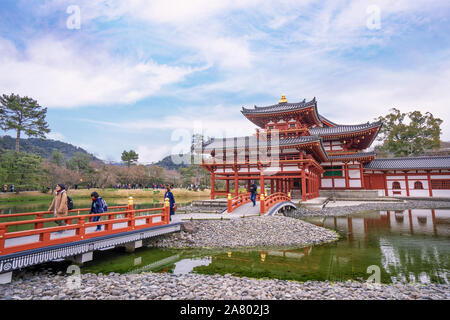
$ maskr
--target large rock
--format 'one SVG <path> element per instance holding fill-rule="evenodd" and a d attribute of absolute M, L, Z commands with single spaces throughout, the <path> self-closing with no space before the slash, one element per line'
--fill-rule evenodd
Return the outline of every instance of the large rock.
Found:
<path fill-rule="evenodd" d="M 182 231 L 189 233 L 194 233 L 198 231 L 198 227 L 197 227 L 191 222 L 183 222 L 182 227 Z"/>

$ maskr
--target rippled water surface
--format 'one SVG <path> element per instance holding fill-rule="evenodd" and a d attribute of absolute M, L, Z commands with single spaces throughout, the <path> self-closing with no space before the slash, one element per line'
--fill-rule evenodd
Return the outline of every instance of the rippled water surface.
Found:
<path fill-rule="evenodd" d="M 366 279 L 379 269 L 381 282 L 387 283 L 396 282 L 449 283 L 450 259 L 450 209 L 424 210 L 414 209 L 403 211 L 385 211 L 352 215 L 347 217 L 308 218 L 306 221 L 338 231 L 343 237 L 335 243 L 319 246 L 295 249 L 233 250 L 168 250 L 150 248 L 142 248 L 131 254 L 114 251 L 107 251 L 97 254 L 94 260 L 83 267 L 82 272 L 103 272 L 136 273 L 144 271 L 167 272 L 178 274 L 193 272 L 205 274 L 230 274 L 260 278 L 292 279 L 301 281 L 312 280 L 323 280 L 338 281 Z"/>

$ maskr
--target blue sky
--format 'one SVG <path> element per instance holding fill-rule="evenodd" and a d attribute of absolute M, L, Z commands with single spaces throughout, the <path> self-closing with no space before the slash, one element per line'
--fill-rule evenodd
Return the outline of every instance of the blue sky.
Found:
<path fill-rule="evenodd" d="M 81 146 L 104 160 L 119 160 L 122 150 L 136 149 L 143 163 L 149 163 L 181 149 L 194 131 L 217 137 L 252 134 L 255 127 L 238 112 L 244 106 L 275 104 L 283 93 L 290 102 L 317 97 L 319 112 L 334 122 L 347 124 L 367 122 L 395 107 L 403 111 L 419 110 L 428 111 L 444 120 L 442 139 L 450 140 L 449 112 L 450 90 L 450 3 L 444 0 L 428 1 L 338 1 L 262 1 L 256 0 L 242 1 L 172 0 L 156 1 L 70 0 L 1 0 L 0 5 L 0 93 L 13 93 L 31 96 L 48 109 L 48 121 L 52 130 L 49 137 Z M 80 29 L 67 28 L 67 21 L 74 18 L 73 11 L 66 12 L 70 5 L 79 9 Z"/>

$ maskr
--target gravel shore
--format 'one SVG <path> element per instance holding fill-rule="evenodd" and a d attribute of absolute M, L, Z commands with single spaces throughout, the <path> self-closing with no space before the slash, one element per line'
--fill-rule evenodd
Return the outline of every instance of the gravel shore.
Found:
<path fill-rule="evenodd" d="M 278 216 L 270 217 L 262 216 L 260 217 L 252 217 L 227 220 L 212 220 L 185 222 L 183 231 L 177 233 L 159 237 L 152 240 L 147 244 L 150 246 L 169 248 L 221 248 L 226 247 L 230 248 L 245 247 L 262 247 L 293 246 L 299 247 L 325 243 L 338 240 L 339 236 L 336 232 L 296 219 L 282 216 Z"/>
<path fill-rule="evenodd" d="M 446 201 L 433 201 L 411 200 L 399 203 L 385 203 L 381 202 L 375 203 L 366 203 L 353 206 L 326 207 L 322 209 L 314 209 L 303 207 L 285 213 L 286 216 L 296 218 L 308 216 L 340 216 L 347 215 L 352 213 L 375 210 L 397 210 L 420 209 L 427 209 L 450 208 L 450 202 Z"/>
<path fill-rule="evenodd" d="M 111 274 L 107 275 L 81 274 L 80 286 L 75 288 L 67 285 L 70 277 L 41 274 L 37 275 L 25 275 L 23 279 L 18 279 L 11 284 L 0 286 L 0 299 L 25 300 L 31 299 L 36 300 L 72 300 L 107 300 L 111 299 L 130 300 L 167 300 L 178 299 L 201 300 L 205 299 L 224 300 L 258 300 L 263 299 L 288 300 L 313 299 L 350 300 L 397 299 L 401 300 L 432 299 L 450 299 L 450 286 L 433 284 L 421 285 L 403 284 L 383 285 L 371 285 L 361 282 L 343 282 L 333 283 L 326 281 L 308 281 L 303 283 L 283 280 L 263 280 L 230 276 L 189 274 L 181 275 L 175 275 L 164 273 L 144 273 L 128 275 Z"/>

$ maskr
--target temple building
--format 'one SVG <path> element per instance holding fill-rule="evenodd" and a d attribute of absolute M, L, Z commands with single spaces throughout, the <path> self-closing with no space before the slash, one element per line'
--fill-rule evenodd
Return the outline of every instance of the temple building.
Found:
<path fill-rule="evenodd" d="M 231 193 L 238 196 L 240 183 L 248 188 L 251 180 L 258 181 L 267 193 L 281 192 L 290 193 L 292 198 L 305 201 L 319 196 L 319 190 L 377 190 L 381 196 L 450 197 L 450 156 L 379 159 L 374 151 L 368 151 L 382 126 L 382 122 L 376 122 L 352 125 L 339 125 L 319 114 L 316 99 L 290 104 L 284 95 L 277 104 L 263 107 L 243 108 L 241 112 L 250 121 L 258 127 L 253 136 L 213 139 L 202 145 L 202 166 L 211 172 L 211 198 Z M 216 190 L 214 183 L 219 180 L 225 181 L 225 190 Z"/>

